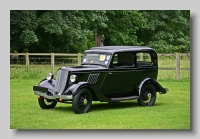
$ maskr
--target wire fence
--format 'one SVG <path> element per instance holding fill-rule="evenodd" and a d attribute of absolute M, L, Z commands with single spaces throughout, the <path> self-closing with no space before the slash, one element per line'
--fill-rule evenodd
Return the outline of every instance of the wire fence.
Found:
<path fill-rule="evenodd" d="M 10 68 L 21 65 L 29 66 L 30 67 L 32 65 L 50 65 L 51 67 L 51 71 L 53 74 L 55 70 L 55 66 L 76 66 L 81 64 L 82 54 L 80 53 L 76 54 L 56 53 L 10 53 Z M 180 71 L 183 70 L 190 70 L 190 53 L 176 53 L 174 54 L 158 54 L 158 60 L 159 70 L 172 70 L 176 71 L 176 79 L 179 80 L 180 78 Z"/>

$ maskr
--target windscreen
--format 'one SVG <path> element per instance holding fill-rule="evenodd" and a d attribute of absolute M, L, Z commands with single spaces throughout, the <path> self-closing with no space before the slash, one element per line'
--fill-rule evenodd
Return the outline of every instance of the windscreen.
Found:
<path fill-rule="evenodd" d="M 97 65 L 105 65 L 105 66 L 109 63 L 111 56 L 110 54 L 95 53 L 89 53 L 84 55 L 82 60 L 82 64 L 85 64 L 94 65 L 92 64 Z"/>

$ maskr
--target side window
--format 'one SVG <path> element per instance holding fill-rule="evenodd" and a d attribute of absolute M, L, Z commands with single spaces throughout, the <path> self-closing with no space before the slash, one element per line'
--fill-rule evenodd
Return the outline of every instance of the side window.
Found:
<path fill-rule="evenodd" d="M 118 54 L 114 54 L 113 61 L 113 65 L 116 65 L 118 62 Z"/>
<path fill-rule="evenodd" d="M 134 65 L 134 53 L 130 52 L 122 52 L 115 54 L 113 58 L 113 64 L 112 62 L 113 66 L 126 67 L 133 67 Z"/>
<path fill-rule="evenodd" d="M 145 52 L 138 52 L 140 53 L 136 53 L 136 60 L 137 66 L 142 66 L 140 67 L 147 66 L 151 66 L 153 63 L 151 57 L 151 55 L 149 53 Z"/>

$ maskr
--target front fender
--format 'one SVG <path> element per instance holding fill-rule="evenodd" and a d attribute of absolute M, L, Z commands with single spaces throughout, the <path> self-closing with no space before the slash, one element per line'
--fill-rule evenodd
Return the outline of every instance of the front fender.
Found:
<path fill-rule="evenodd" d="M 63 95 L 69 95 L 74 94 L 81 88 L 88 85 L 90 83 L 86 82 L 80 82 L 76 84 L 73 84 L 64 91 Z"/>
<path fill-rule="evenodd" d="M 142 80 L 138 86 L 139 97 L 143 86 L 147 84 L 151 83 L 155 86 L 156 90 L 156 92 L 160 92 L 162 94 L 166 94 L 168 90 L 167 88 L 163 88 L 155 79 L 151 78 L 144 78 L 146 79 Z"/>
<path fill-rule="evenodd" d="M 73 95 L 77 93 L 80 89 L 84 87 L 88 87 L 94 94 L 92 95 L 95 95 L 97 99 L 98 100 L 103 102 L 107 102 L 111 100 L 110 99 L 106 97 L 103 93 L 100 93 L 98 89 L 94 87 L 93 87 L 87 82 L 79 82 L 79 83 L 71 85 L 71 86 L 67 88 L 63 94 L 64 95 Z"/>
<path fill-rule="evenodd" d="M 38 86 L 48 88 L 48 92 L 52 93 L 53 94 L 54 94 L 55 80 L 53 79 L 52 78 L 51 82 L 46 79 L 42 80 L 38 85 Z"/>

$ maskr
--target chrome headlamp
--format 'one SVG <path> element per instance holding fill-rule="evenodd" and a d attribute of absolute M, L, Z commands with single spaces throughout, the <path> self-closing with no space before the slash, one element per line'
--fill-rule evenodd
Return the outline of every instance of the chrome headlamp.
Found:
<path fill-rule="evenodd" d="M 47 80 L 49 80 L 53 79 L 53 74 L 52 73 L 48 73 L 46 77 Z"/>
<path fill-rule="evenodd" d="M 77 81 L 76 80 L 76 77 L 78 76 L 75 75 L 71 75 L 70 77 L 70 81 L 73 82 Z"/>

